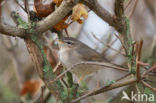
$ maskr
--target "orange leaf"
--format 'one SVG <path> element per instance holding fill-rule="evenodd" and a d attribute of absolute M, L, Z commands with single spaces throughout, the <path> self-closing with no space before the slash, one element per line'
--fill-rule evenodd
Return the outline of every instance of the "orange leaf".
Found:
<path fill-rule="evenodd" d="M 84 5 L 85 4 L 80 3 L 78 4 L 77 5 L 73 7 L 72 18 L 72 20 L 79 22 L 80 24 L 83 23 L 81 19 L 79 18 L 82 17 L 85 19 L 89 18 L 88 17 L 88 13 Z"/>
<path fill-rule="evenodd" d="M 62 2 L 63 0 L 53 0 L 53 1 L 58 7 Z"/>
<path fill-rule="evenodd" d="M 42 4 L 42 0 L 34 0 L 34 8 L 36 12 L 39 17 L 46 17 L 47 16 L 55 10 L 55 5 L 52 1 L 50 4 L 45 4 L 47 5 Z"/>
<path fill-rule="evenodd" d="M 59 31 L 68 27 L 68 24 L 66 23 L 65 22 L 69 16 L 68 14 L 67 16 L 65 16 L 60 22 L 59 20 L 59 24 L 58 22 L 55 26 L 52 27 L 54 28 L 58 31 Z"/>
<path fill-rule="evenodd" d="M 32 97 L 36 96 L 39 92 L 41 88 L 41 86 L 43 82 L 40 80 L 28 80 L 30 81 L 26 81 L 23 86 L 23 87 L 20 92 L 20 95 L 23 96 L 27 94 L 30 94 L 31 98 Z"/>

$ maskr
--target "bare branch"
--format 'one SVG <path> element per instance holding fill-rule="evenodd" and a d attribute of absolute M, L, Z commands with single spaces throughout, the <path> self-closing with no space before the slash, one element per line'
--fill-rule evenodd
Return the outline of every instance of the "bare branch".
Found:
<path fill-rule="evenodd" d="M 156 64 L 150 68 L 142 74 L 142 77 L 144 77 L 150 72 L 155 69 L 156 69 Z"/>
<path fill-rule="evenodd" d="M 108 47 L 106 48 L 109 48 L 114 51 L 124 56 L 127 56 L 125 54 L 121 52 L 116 49 L 115 49 L 112 47 L 110 46 L 112 45 L 106 44 L 101 40 L 97 37 L 95 36 L 97 35 L 93 34 L 93 37 L 97 40 L 102 43 L 106 46 Z M 116 38 L 115 42 L 117 40 Z"/>
<path fill-rule="evenodd" d="M 133 0 L 129 0 L 127 4 L 124 9 L 126 10 Z"/>
<path fill-rule="evenodd" d="M 129 17 L 129 19 L 131 19 L 134 13 L 138 3 L 138 0 L 135 0 L 135 4 L 131 13 Z"/>
<path fill-rule="evenodd" d="M 15 37 L 17 37 L 15 36 L 23 38 L 25 35 L 25 30 L 21 28 L 19 28 L 9 25 L 5 23 L 2 23 L 1 21 L 0 26 L 0 33 L 3 33 L 1 34 Z"/>
<path fill-rule="evenodd" d="M 144 81 L 142 79 L 141 83 L 145 86 L 152 90 L 152 91 L 156 92 L 156 88 L 153 87 Z"/>
<path fill-rule="evenodd" d="M 128 72 L 129 70 L 118 66 L 114 64 L 103 62 L 95 62 L 88 61 L 84 62 L 81 62 L 73 65 L 65 71 L 59 75 L 53 80 L 49 83 L 52 83 L 56 81 L 65 75 L 65 74 L 73 69 L 74 69 L 75 66 L 82 65 L 95 65 L 99 66 L 104 67 L 115 69 L 123 71 Z"/>
<path fill-rule="evenodd" d="M 100 88 L 96 89 L 95 89 L 92 91 L 90 91 L 82 96 L 71 101 L 73 102 L 70 103 L 74 103 L 81 100 L 86 98 L 87 97 L 102 93 L 107 91 L 110 90 L 121 87 L 135 83 L 137 80 L 136 79 L 132 79 L 124 82 L 116 83 L 115 83 L 111 85 L 108 86 L 104 86 Z"/>
<path fill-rule="evenodd" d="M 139 41 L 141 42 L 137 42 L 136 49 L 136 69 L 137 81 L 139 82 L 141 77 L 140 76 L 140 64 L 137 62 L 140 61 L 141 53 L 142 46 L 143 44 L 143 40 Z"/>
<path fill-rule="evenodd" d="M 117 32 L 118 30 L 122 25 L 120 24 L 122 24 L 117 17 L 112 15 L 106 10 L 98 3 L 98 0 L 81 0 L 80 2 L 84 3 L 86 5 L 92 10 L 100 17 L 109 24 L 115 28 L 116 28 Z"/>
<path fill-rule="evenodd" d="M 23 6 L 17 1 L 19 0 L 14 0 L 19 6 L 20 7 L 27 13 L 27 12 Z"/>

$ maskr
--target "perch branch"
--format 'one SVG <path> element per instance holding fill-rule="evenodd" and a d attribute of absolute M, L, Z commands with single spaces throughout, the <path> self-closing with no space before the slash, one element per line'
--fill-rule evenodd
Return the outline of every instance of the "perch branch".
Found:
<path fill-rule="evenodd" d="M 81 62 L 73 65 L 65 71 L 58 76 L 52 81 L 49 82 L 52 83 L 56 81 L 62 77 L 68 72 L 73 69 L 74 69 L 75 66 L 82 65 L 94 65 L 106 67 L 115 69 L 123 71 L 128 72 L 128 69 L 127 69 L 120 67 L 119 67 L 115 65 L 110 63 L 106 63 L 102 62 L 103 63 L 97 62 L 93 62 L 87 61 L 89 62 Z"/>
<path fill-rule="evenodd" d="M 93 90 L 88 92 L 88 93 L 85 94 L 80 97 L 73 100 L 72 101 L 71 103 L 74 103 L 81 100 L 86 98 L 87 97 L 102 93 L 107 91 L 110 90 L 121 87 L 135 83 L 137 80 L 136 79 L 132 79 L 124 82 L 116 83 L 115 83 L 111 85 L 107 86 L 99 87 L 101 88 L 95 89 Z"/>
<path fill-rule="evenodd" d="M 118 19 L 119 18 L 111 14 L 101 6 L 98 2 L 98 0 L 80 0 L 82 1 L 79 1 L 83 3 L 96 13 L 96 14 L 109 24 L 112 26 L 118 31 L 118 29 L 122 27 L 122 25 L 121 21 Z"/>
<path fill-rule="evenodd" d="M 0 26 L 0 33 L 3 33 L 1 34 L 15 37 L 19 37 L 23 38 L 25 35 L 25 30 L 21 28 L 19 28 L 9 25 L 5 23 L 2 23 L 1 21 Z"/>

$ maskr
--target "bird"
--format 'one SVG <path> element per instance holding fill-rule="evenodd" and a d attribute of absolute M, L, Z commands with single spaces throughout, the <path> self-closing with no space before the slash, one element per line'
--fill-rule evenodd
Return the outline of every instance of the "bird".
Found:
<path fill-rule="evenodd" d="M 105 59 L 105 58 L 100 55 L 101 54 L 97 52 L 93 49 L 87 46 L 87 45 L 76 39 L 71 37 L 64 37 L 57 40 L 58 41 L 59 49 L 58 56 L 59 54 L 59 59 L 62 64 L 65 68 L 69 68 L 73 65 L 79 63 L 89 61 L 108 62 L 109 61 Z M 83 65 L 78 65 L 74 67 L 71 71 L 71 73 L 72 73 L 78 77 L 78 78 L 87 76 L 88 75 L 95 72 L 103 67 L 101 67 L 101 66 L 85 64 L 81 64 Z"/>

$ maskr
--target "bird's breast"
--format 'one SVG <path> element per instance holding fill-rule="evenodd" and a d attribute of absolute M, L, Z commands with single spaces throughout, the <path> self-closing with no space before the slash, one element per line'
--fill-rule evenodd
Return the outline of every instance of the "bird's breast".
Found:
<path fill-rule="evenodd" d="M 77 63 L 80 62 L 81 62 L 80 56 L 75 52 L 70 50 L 71 49 L 61 49 L 59 52 L 59 58 L 61 62 L 63 65 L 64 66 L 67 68 L 71 67 L 72 65 Z"/>
<path fill-rule="evenodd" d="M 64 67 L 69 68 L 75 64 L 79 63 L 83 61 L 81 57 L 78 53 L 73 51 L 74 50 L 66 49 L 60 49 L 59 52 L 59 58 Z M 74 67 L 71 71 L 73 73 L 78 77 L 85 76 L 98 70 L 99 68 L 99 67 L 91 65 L 85 65 L 81 64 L 83 65 L 78 65 Z"/>

